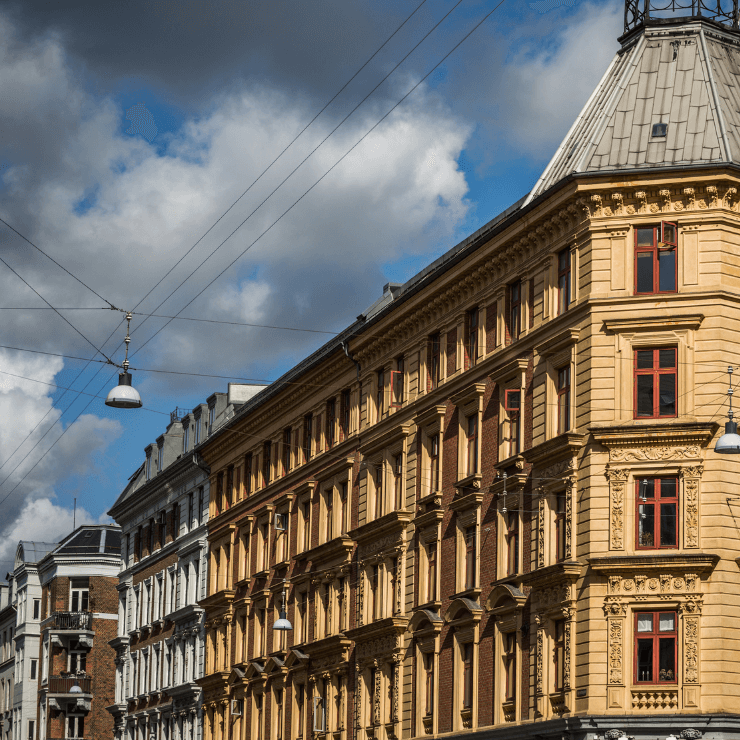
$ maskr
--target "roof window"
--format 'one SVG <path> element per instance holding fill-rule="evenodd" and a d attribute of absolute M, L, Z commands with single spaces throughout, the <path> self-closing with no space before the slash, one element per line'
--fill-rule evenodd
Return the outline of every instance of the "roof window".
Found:
<path fill-rule="evenodd" d="M 652 131 L 651 135 L 653 138 L 666 137 L 667 133 L 667 123 L 661 122 L 653 124 Z"/>

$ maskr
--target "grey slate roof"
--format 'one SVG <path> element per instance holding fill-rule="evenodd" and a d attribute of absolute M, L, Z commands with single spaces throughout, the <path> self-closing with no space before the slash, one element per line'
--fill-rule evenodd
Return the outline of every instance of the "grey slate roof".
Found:
<path fill-rule="evenodd" d="M 528 197 L 531 201 L 572 173 L 592 173 L 726 163 L 740 164 L 740 35 L 711 21 L 694 19 L 676 19 L 669 22 L 659 21 L 627 36 L 604 76 Z M 652 137 L 653 123 L 667 123 L 667 136 Z"/>
<path fill-rule="evenodd" d="M 49 543 L 30 541 L 20 541 L 16 553 L 16 559 L 15 568 L 21 563 L 37 563 L 57 546 L 58 543 Z"/>

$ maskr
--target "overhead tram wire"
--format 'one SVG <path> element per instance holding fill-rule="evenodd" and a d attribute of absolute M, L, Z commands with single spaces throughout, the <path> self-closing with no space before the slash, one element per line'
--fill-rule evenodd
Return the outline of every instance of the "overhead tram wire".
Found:
<path fill-rule="evenodd" d="M 301 161 L 237 226 L 227 237 L 217 245 L 205 259 L 180 282 L 153 311 L 157 311 L 224 245 L 311 157 L 384 83 L 408 58 L 447 18 L 464 0 L 458 1 L 379 82 Z M 382 118 L 339 160 L 296 201 L 269 227 L 236 258 L 238 260 L 266 233 L 309 192 L 370 133 L 412 92 L 448 57 L 445 57 L 421 80 Z M 165 325 L 158 330 L 144 344 L 151 340 L 171 322 L 171 318 Z M 204 289 L 208 288 L 225 270 L 216 276 Z M 191 301 L 177 313 L 176 317 L 193 301 Z M 226 270 L 231 266 L 233 262 L 225 268 Z M 138 328 L 145 324 L 146 320 Z M 501 0 L 500 5 L 505 1 Z"/>
<path fill-rule="evenodd" d="M 53 310 L 78 334 L 100 354 L 106 359 L 108 364 L 115 365 L 115 363 L 100 349 L 64 316 L 43 296 L 26 280 L 0 256 L 0 261 L 29 288 Z"/>
<path fill-rule="evenodd" d="M 56 265 L 67 274 L 105 303 L 111 308 L 115 308 L 113 304 L 84 282 L 78 277 L 43 250 L 4 219 L 0 217 L 0 222 L 6 226 L 18 236 Z"/>
<path fill-rule="evenodd" d="M 206 289 L 222 275 L 266 233 L 275 225 L 310 192 L 342 161 L 378 126 L 400 105 L 442 64 L 503 4 L 506 0 L 499 0 L 499 2 L 476 23 L 450 50 L 437 64 L 433 67 L 383 116 L 328 170 L 310 187 L 263 232 L 225 268 L 214 278 L 207 284 Z M 12 493 L 33 470 L 53 447 L 56 443 L 62 437 L 89 406 L 92 401 L 75 418 L 67 427 L 52 445 L 23 477 L 9 493 Z M 159 329 L 141 346 L 137 352 L 152 339 L 171 323 L 175 319 L 169 319 L 165 325 Z M 177 315 L 187 308 L 196 298 L 192 298 L 176 315 Z M 459 5 L 462 0 L 453 7 L 453 11 Z M 234 229 L 227 239 L 237 231 Z M 10 494 L 8 494 L 0 502 L 1 504 Z M 135 308 L 144 300 L 143 298 Z M 85 387 L 92 381 L 92 378 Z M 98 374 L 98 370 L 93 378 Z M 247 220 L 245 220 L 237 229 Z M 436 24 L 435 28 L 440 24 Z M 136 354 L 135 351 L 132 356 Z M 37 446 L 36 444 L 33 449 Z"/>
<path fill-rule="evenodd" d="M 229 269 L 266 234 L 327 176 L 398 107 L 440 66 L 497 10 L 506 0 L 499 0 L 492 10 L 485 14 L 481 20 L 473 26 L 473 28 L 465 34 L 461 40 L 438 62 L 402 97 L 357 141 L 320 177 L 269 226 L 203 288 L 177 312 L 176 316 L 178 315 L 194 302 L 194 301 Z M 170 319 L 142 344 L 132 355 L 132 357 L 138 352 L 172 322 L 173 319 Z M 245 222 L 249 219 L 252 214 L 250 214 L 221 243 L 212 254 L 238 231 Z M 208 259 L 207 257 L 180 285 L 170 295 L 174 294 Z M 460 0 L 443 18 L 432 30 L 438 26 L 463 0 Z M 407 55 L 402 62 L 409 56 Z M 401 62 L 394 69 L 399 66 Z"/>
<path fill-rule="evenodd" d="M 367 66 L 421 8 L 428 0 L 422 0 L 419 4 L 403 21 L 393 32 L 359 68 L 336 93 L 315 115 L 240 195 L 229 207 L 165 274 L 147 293 L 139 302 L 137 306 L 141 304 L 172 272 L 241 200 L 283 156 L 303 134 L 327 109 Z M 155 310 L 159 308 L 171 296 L 168 296 Z"/>
<path fill-rule="evenodd" d="M 195 243 L 149 291 L 136 305 L 134 309 L 141 305 L 144 301 L 182 261 L 241 199 L 282 156 L 292 145 L 313 123 L 346 88 L 357 76 L 403 27 L 427 1 L 423 0 L 406 18 L 386 40 L 367 60 L 347 82 L 326 104 L 314 117 L 299 133 L 278 155 L 268 166 L 248 187 L 239 197 Z M 32 430 L 29 434 L 11 454 L 8 460 L 12 457 L 44 420 L 52 410 L 53 405 Z M 45 254 L 43 251 L 10 225 L 5 224 L 35 248 Z M 103 342 L 103 346 L 107 343 L 124 322 L 122 320 L 107 339 Z M 99 369 L 82 389 L 87 388 L 90 383 L 99 374 Z M 80 371 L 80 372 L 72 382 L 72 386 L 87 368 L 87 366 Z M 99 296 L 111 308 L 115 308 L 110 302 Z M 156 308 L 162 307 L 162 302 Z M 114 377 L 115 373 L 111 375 L 111 379 Z M 116 349 L 120 349 L 121 343 Z M 60 265 L 63 269 L 67 269 Z M 62 397 L 66 394 L 66 390 Z M 146 320 L 140 326 L 147 321 Z M 0 468 L 1 469 L 5 463 Z"/>

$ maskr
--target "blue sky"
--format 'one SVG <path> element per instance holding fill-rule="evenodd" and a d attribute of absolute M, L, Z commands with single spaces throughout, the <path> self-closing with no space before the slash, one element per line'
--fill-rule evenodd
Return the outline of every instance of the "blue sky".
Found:
<path fill-rule="evenodd" d="M 134 308 L 154 286 L 139 311 L 335 331 L 341 330 L 378 297 L 385 281 L 403 282 L 530 190 L 616 50 L 622 6 L 612 3 L 506 2 L 343 160 L 345 153 L 458 43 L 496 4 L 488 0 L 418 0 L 395 3 L 284 2 L 282 6 L 235 3 L 132 3 L 92 14 L 89 2 L 57 7 L 30 0 L 0 11 L 0 85 L 15 105 L 0 114 L 6 135 L 0 143 L 0 215 L 101 295 L 119 307 Z M 191 408 L 227 386 L 228 379 L 133 371 L 149 411 L 111 411 L 101 400 L 16 379 L 7 372 L 103 396 L 111 386 L 111 367 L 0 348 L 0 407 L 18 423 L 0 436 L 0 476 L 11 475 L 0 487 L 0 510 L 8 544 L 21 532 L 39 539 L 60 537 L 69 526 L 73 497 L 84 520 L 102 517 L 143 458 L 143 447 L 163 432 L 172 408 Z M 175 321 L 145 344 L 166 319 L 135 317 L 132 323 L 132 367 L 274 380 L 331 335 Z M 124 333 L 119 313 L 102 310 L 102 301 L 2 226 L 0 250 L 15 270 L 54 306 L 92 310 L 62 312 L 91 342 L 84 340 L 52 311 L 3 311 L 7 346 L 91 358 L 90 342 L 120 363 Z M 207 234 L 207 230 L 418 5 L 419 9 L 289 150 Z M 284 184 L 280 183 L 449 11 L 453 11 L 347 121 Z M 0 270 L 5 306 L 45 306 L 14 274 Z M 193 276 L 159 307 L 161 302 L 195 269 Z M 302 197 L 333 166 L 331 173 Z"/>

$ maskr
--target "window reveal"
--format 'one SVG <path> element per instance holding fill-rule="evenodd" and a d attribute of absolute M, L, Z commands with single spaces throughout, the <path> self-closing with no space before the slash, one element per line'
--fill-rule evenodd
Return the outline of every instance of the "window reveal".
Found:
<path fill-rule="evenodd" d="M 677 227 L 675 223 L 663 222 L 660 226 L 637 228 L 635 232 L 635 294 L 644 294 L 676 292 L 677 280 Z"/>
<path fill-rule="evenodd" d="M 678 480 L 674 478 L 653 478 L 636 481 L 636 519 L 637 523 L 636 534 L 636 548 L 641 549 L 678 548 Z"/>
<path fill-rule="evenodd" d="M 570 393 L 571 389 L 570 374 L 570 366 L 565 366 L 557 371 L 557 412 L 558 416 L 557 433 L 562 434 L 570 429 Z"/>
<path fill-rule="evenodd" d="M 635 683 L 676 683 L 676 660 L 677 636 L 676 625 L 677 621 L 675 612 L 641 612 L 635 614 Z"/>
<path fill-rule="evenodd" d="M 558 316 L 567 311 L 571 301 L 571 268 L 570 251 L 566 249 L 561 251 L 558 255 Z"/>
<path fill-rule="evenodd" d="M 634 370 L 635 382 L 634 399 L 634 418 L 650 418 L 673 417 L 677 416 L 677 348 L 662 348 L 660 349 L 635 349 Z"/>

